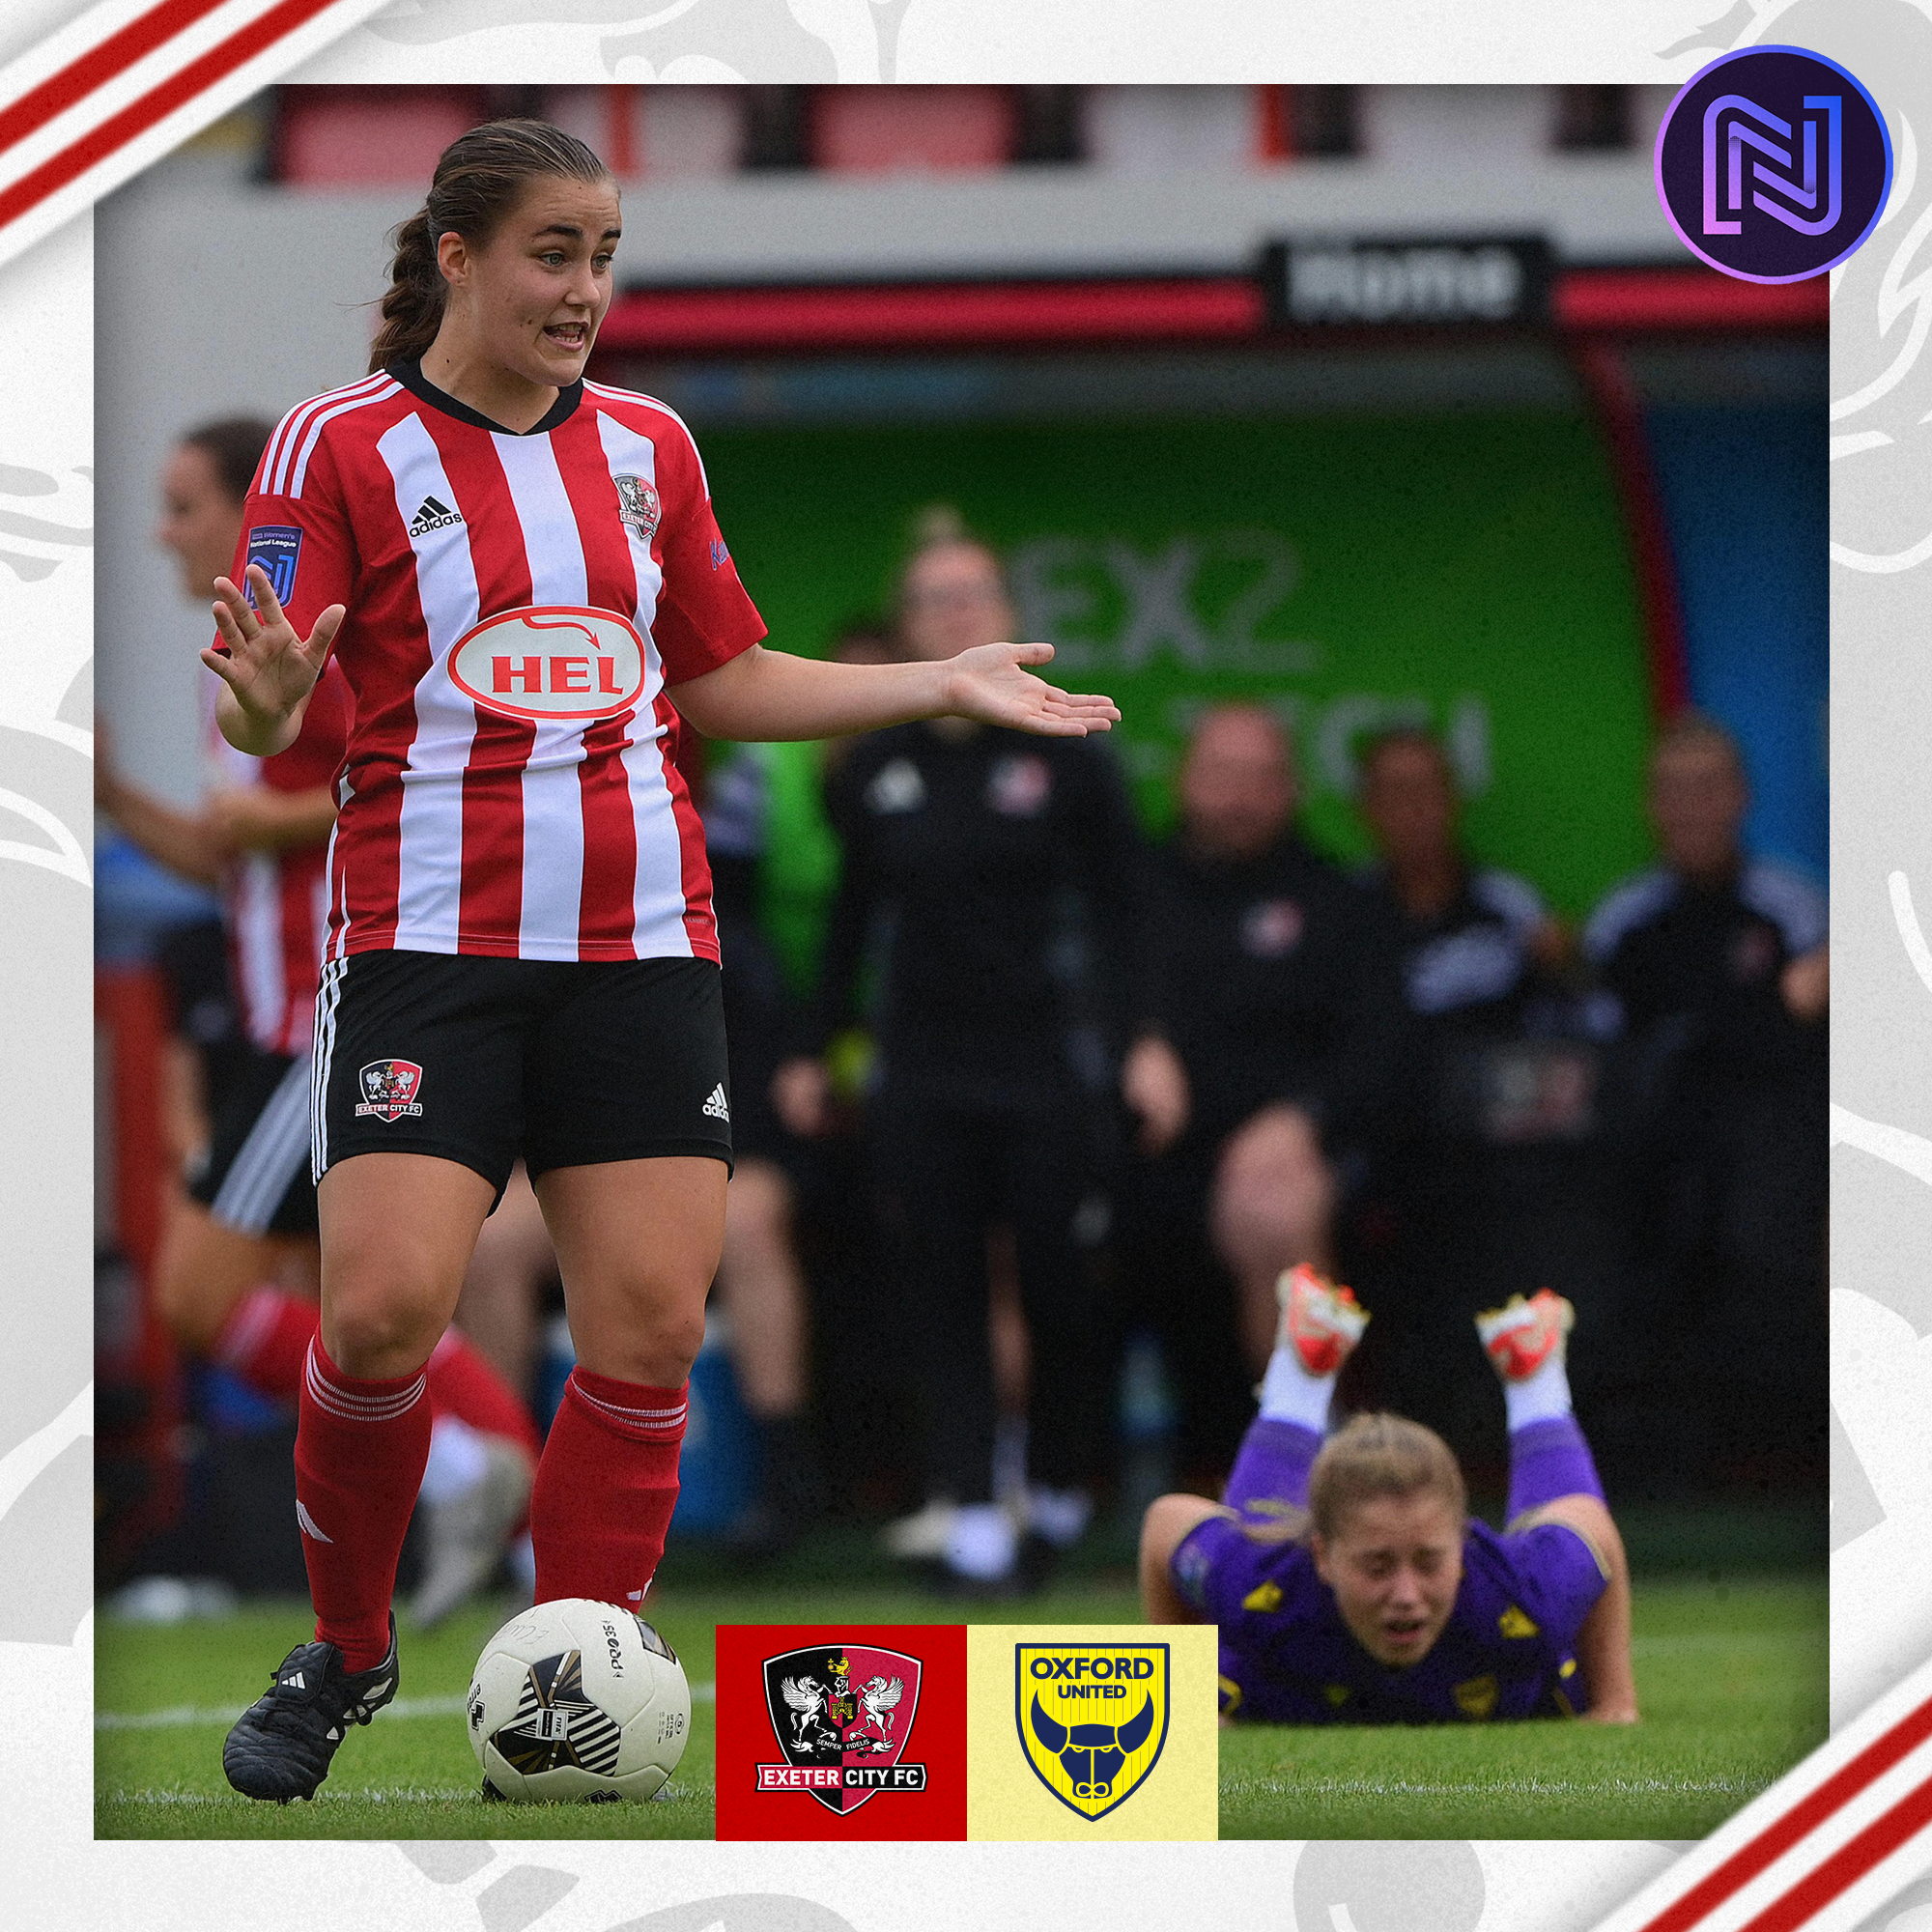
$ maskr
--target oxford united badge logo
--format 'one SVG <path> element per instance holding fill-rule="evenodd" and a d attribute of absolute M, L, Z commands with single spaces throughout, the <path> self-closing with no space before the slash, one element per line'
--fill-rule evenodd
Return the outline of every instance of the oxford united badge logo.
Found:
<path fill-rule="evenodd" d="M 1120 1805 L 1143 1783 L 1158 1760 L 1167 1736 L 1170 1702 L 1170 1663 L 1168 1643 L 1021 1643 L 1015 1646 L 1016 1720 L 1022 1747 L 1035 1774 L 1061 1802 L 1086 1819 L 1097 1819 Z"/>

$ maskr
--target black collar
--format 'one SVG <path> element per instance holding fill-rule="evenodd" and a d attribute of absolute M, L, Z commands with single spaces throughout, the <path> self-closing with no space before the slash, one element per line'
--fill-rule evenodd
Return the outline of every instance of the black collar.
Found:
<path fill-rule="evenodd" d="M 574 413 L 582 399 L 583 385 L 582 378 L 560 389 L 553 406 L 535 425 L 524 432 L 510 430 L 431 383 L 422 372 L 420 358 L 399 359 L 386 366 L 385 372 L 418 398 L 458 420 L 497 435 L 538 436 L 556 429 Z"/>

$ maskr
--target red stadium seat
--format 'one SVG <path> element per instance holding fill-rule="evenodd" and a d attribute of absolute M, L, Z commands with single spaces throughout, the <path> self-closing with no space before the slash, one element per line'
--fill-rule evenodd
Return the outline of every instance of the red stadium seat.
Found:
<path fill-rule="evenodd" d="M 856 172 L 965 171 L 1002 167 L 1013 157 L 1017 132 L 1017 108 L 1009 89 L 991 86 L 908 86 L 885 88 L 824 88 L 814 91 L 810 113 L 810 155 L 812 165 L 829 170 Z"/>
<path fill-rule="evenodd" d="M 293 185 L 325 187 L 426 184 L 443 148 L 488 114 L 471 90 L 435 87 L 343 87 L 285 88 L 278 99 L 274 170 L 277 180 Z"/>

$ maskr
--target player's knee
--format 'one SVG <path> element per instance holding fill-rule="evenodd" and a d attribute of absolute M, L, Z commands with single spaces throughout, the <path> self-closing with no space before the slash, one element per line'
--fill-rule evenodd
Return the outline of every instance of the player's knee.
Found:
<path fill-rule="evenodd" d="M 178 1259 L 164 1251 L 154 1277 L 153 1295 L 156 1312 L 176 1340 L 189 1347 L 201 1347 L 207 1339 L 199 1330 L 202 1325 L 197 1320 L 194 1271 L 181 1264 Z"/>
<path fill-rule="evenodd" d="M 622 1380 L 652 1387 L 678 1387 L 687 1379 L 703 1343 L 705 1328 L 702 1302 L 694 1305 L 642 1307 L 620 1322 L 605 1321 L 580 1345 L 580 1359 L 597 1371 Z"/>
<path fill-rule="evenodd" d="M 336 1295 L 324 1308 L 321 1327 L 324 1347 L 331 1360 L 345 1375 L 369 1379 L 387 1379 L 413 1373 L 425 1364 L 441 1332 L 441 1325 L 427 1311 L 390 1297 Z"/>
<path fill-rule="evenodd" d="M 189 1350 L 204 1352 L 213 1344 L 238 1292 L 227 1288 L 214 1270 L 197 1251 L 194 1241 L 172 1240 L 161 1250 L 152 1287 L 156 1313 L 176 1341 Z"/>

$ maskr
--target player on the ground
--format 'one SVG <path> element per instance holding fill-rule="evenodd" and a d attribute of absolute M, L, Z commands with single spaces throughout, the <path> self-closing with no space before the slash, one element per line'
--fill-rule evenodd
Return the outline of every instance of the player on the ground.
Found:
<path fill-rule="evenodd" d="M 1223 1505 L 1179 1493 L 1156 1499 L 1144 1521 L 1141 1555 L 1143 1604 L 1151 1622 L 1216 1622 L 1223 1718 L 1307 1723 L 1460 1721 L 1577 1714 L 1598 1722 L 1634 1722 L 1638 1715 L 1630 1653 L 1630 1586 L 1624 1550 L 1572 1407 L 1564 1361 L 1570 1304 L 1548 1290 L 1477 1319 L 1480 1338 L 1503 1383 L 1512 1445 L 1508 1528 L 1500 1534 L 1466 1517 L 1463 1478 L 1451 1451 L 1433 1432 L 1396 1415 L 1360 1413 L 1323 1441 L 1336 1375 L 1369 1319 L 1350 1294 L 1299 1266 L 1282 1277 L 1280 1332 Z"/>
<path fill-rule="evenodd" d="M 103 734 L 97 748 L 96 800 L 134 843 L 170 869 L 220 889 L 233 985 L 248 1047 L 244 1066 L 216 1101 L 208 1156 L 173 1208 L 156 1266 L 156 1305 L 179 1343 L 219 1363 L 261 1395 L 294 1403 L 319 1318 L 315 1297 L 317 1208 L 308 1156 L 310 1046 L 327 908 L 327 847 L 336 811 L 333 784 L 347 741 L 350 700 L 339 670 L 320 679 L 293 743 L 265 759 L 242 754 L 211 729 L 210 766 L 215 780 L 197 811 L 185 811 L 141 788 L 117 769 Z M 526 1503 L 538 1444 L 528 1409 L 459 1332 L 449 1333 L 430 1366 L 427 1388 L 436 1450 L 422 1488 L 429 1550 L 415 1607 L 419 1623 L 438 1621 L 484 1581 Z M 273 426 L 238 416 L 195 427 L 181 438 L 163 469 L 159 541 L 177 556 L 185 594 L 205 599 L 233 559 L 243 526 L 243 504 Z"/>
<path fill-rule="evenodd" d="M 238 1790 L 267 1800 L 314 1795 L 344 1734 L 396 1693 L 395 1565 L 430 1442 L 422 1373 L 446 1326 L 478 1232 L 522 1151 L 556 1247 L 577 1359 L 542 1454 L 530 1503 L 538 1600 L 582 1597 L 639 1609 L 659 1562 L 675 1497 L 688 1383 L 723 1236 L 730 1114 L 709 878 L 697 818 L 670 753 L 683 721 L 715 737 L 820 737 L 950 713 L 1060 736 L 1107 727 L 1119 714 L 1106 698 L 1067 696 L 1028 673 L 1051 648 L 992 642 L 945 663 L 848 667 L 772 652 L 713 516 L 704 471 L 687 428 L 662 404 L 582 378 L 610 299 L 620 217 L 615 181 L 589 149 L 541 122 L 497 122 L 470 130 L 440 156 L 424 209 L 402 226 L 368 379 L 293 410 L 270 443 L 248 508 L 239 577 L 217 583 L 222 730 L 238 748 L 267 756 L 290 744 L 331 647 L 355 699 L 331 866 L 331 923 L 318 1005 L 313 1153 L 323 1245 L 321 1331 L 307 1354 L 295 1463 L 316 1627 L 228 1736 L 223 1766 Z"/>

